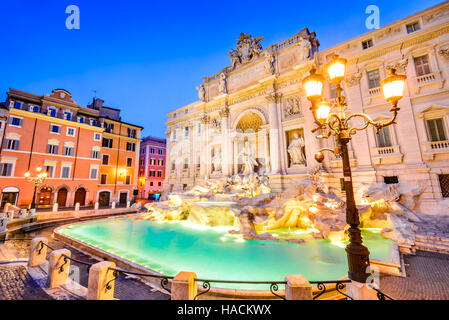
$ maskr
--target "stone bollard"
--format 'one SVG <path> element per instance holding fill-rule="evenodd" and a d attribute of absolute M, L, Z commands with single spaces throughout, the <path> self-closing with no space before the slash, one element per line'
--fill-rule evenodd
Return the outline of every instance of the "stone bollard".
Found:
<path fill-rule="evenodd" d="M 196 297 L 197 293 L 197 284 L 195 280 L 198 276 L 193 272 L 188 272 L 182 271 L 177 274 L 173 280 L 171 288 L 171 300 L 192 300 Z"/>
<path fill-rule="evenodd" d="M 8 219 L 6 218 L 1 217 L 0 220 L 0 234 L 5 233 L 6 233 L 7 229 L 7 225 Z"/>
<path fill-rule="evenodd" d="M 115 209 L 116 205 L 116 203 L 114 200 L 111 205 L 111 209 Z"/>
<path fill-rule="evenodd" d="M 92 265 L 89 271 L 88 285 L 87 300 L 114 300 L 114 292 L 115 278 L 114 271 L 110 270 L 110 268 L 114 268 L 116 267 L 115 263 L 107 261 L 103 261 Z"/>
<path fill-rule="evenodd" d="M 14 211 L 7 211 L 6 216 L 9 220 L 13 220 L 14 218 Z"/>
<path fill-rule="evenodd" d="M 53 206 L 52 212 L 55 213 L 59 212 L 58 211 L 58 203 L 54 203 Z"/>
<path fill-rule="evenodd" d="M 56 250 L 51 252 L 49 259 L 49 263 L 47 283 L 49 289 L 54 288 L 67 283 L 68 276 L 70 267 L 70 259 L 64 256 L 71 257 L 71 252 L 66 249 Z"/>
<path fill-rule="evenodd" d="M 31 267 L 36 267 L 46 262 L 47 247 L 41 243 L 47 244 L 48 243 L 48 239 L 44 237 L 36 237 L 31 241 L 30 246 L 29 257 L 28 266 Z"/>
<path fill-rule="evenodd" d="M 20 210 L 20 214 L 19 218 L 23 219 L 27 217 L 27 209 L 22 209 Z"/>
<path fill-rule="evenodd" d="M 94 210 L 99 210 L 99 204 L 100 203 L 96 202 L 94 208 Z"/>
<path fill-rule="evenodd" d="M 75 206 L 75 212 L 79 212 L 80 208 L 80 203 L 76 203 Z"/>
<path fill-rule="evenodd" d="M 29 217 L 32 218 L 36 216 L 36 209 L 30 209 L 29 213 Z"/>
<path fill-rule="evenodd" d="M 285 296 L 286 300 L 312 300 L 312 287 L 309 281 L 302 275 L 287 275 L 285 279 L 287 283 L 285 287 Z"/>
<path fill-rule="evenodd" d="M 353 281 L 352 282 L 347 284 L 347 295 L 354 299 L 355 300 L 379 300 L 377 296 L 377 292 L 371 288 L 366 285 L 368 284 L 364 283 L 361 283 Z"/>
<path fill-rule="evenodd" d="M 129 208 L 130 206 L 130 201 L 127 201 L 126 208 Z"/>

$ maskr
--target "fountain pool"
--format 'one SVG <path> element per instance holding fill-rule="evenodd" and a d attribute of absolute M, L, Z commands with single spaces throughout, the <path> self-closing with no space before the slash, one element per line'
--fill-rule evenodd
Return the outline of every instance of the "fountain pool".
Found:
<path fill-rule="evenodd" d="M 115 218 L 71 225 L 57 229 L 59 233 L 165 275 L 174 276 L 180 271 L 194 271 L 199 278 L 219 280 L 263 281 L 283 281 L 287 274 L 302 274 L 310 281 L 338 280 L 347 274 L 346 254 L 343 243 L 334 243 L 328 240 L 318 240 L 299 230 L 276 230 L 271 233 L 281 239 L 284 237 L 309 238 L 306 243 L 300 244 L 281 241 L 243 240 L 242 236 L 227 233 L 231 228 L 221 227 L 208 227 L 190 224 L 186 221 L 150 221 L 127 218 Z M 394 249 L 392 241 L 382 238 L 377 230 L 363 230 L 364 243 L 370 250 L 372 259 L 388 262 Z M 224 288 L 267 290 L 267 286 L 259 285 L 229 284 L 219 285 Z"/>

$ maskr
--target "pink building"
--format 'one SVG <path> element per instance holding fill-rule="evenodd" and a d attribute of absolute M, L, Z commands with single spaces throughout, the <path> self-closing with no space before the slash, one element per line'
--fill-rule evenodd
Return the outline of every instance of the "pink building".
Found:
<path fill-rule="evenodd" d="M 153 137 L 147 137 L 141 141 L 139 163 L 139 182 L 138 186 L 140 199 L 158 200 L 160 196 L 163 186 L 163 182 L 165 178 L 166 152 L 166 139 L 162 139 Z"/>

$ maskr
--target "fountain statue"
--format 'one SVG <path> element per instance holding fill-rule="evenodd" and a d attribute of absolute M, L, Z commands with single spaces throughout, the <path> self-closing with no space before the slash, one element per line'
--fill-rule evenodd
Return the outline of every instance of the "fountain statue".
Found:
<path fill-rule="evenodd" d="M 299 165 L 306 164 L 305 147 L 304 140 L 298 133 L 294 133 L 293 139 L 288 147 L 288 151 L 290 158 L 291 164 L 294 165 Z"/>
<path fill-rule="evenodd" d="M 239 155 L 240 156 L 238 157 L 242 159 L 243 167 L 243 172 L 242 172 L 244 176 L 248 176 L 254 173 L 255 169 L 258 165 L 257 161 L 254 157 L 252 153 L 252 151 L 248 141 L 245 141 L 245 142 L 244 146 Z"/>

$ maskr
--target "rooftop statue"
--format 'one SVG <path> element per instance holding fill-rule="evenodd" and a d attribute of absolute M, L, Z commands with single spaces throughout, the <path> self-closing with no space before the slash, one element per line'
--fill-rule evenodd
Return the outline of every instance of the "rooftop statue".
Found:
<path fill-rule="evenodd" d="M 229 56 L 231 59 L 231 70 L 235 68 L 237 64 L 245 63 L 249 61 L 254 57 L 258 56 L 263 50 L 263 46 L 259 43 L 265 38 L 263 37 L 257 37 L 252 36 L 247 33 L 241 33 L 237 41 L 237 45 L 236 49 L 231 49 Z"/>

